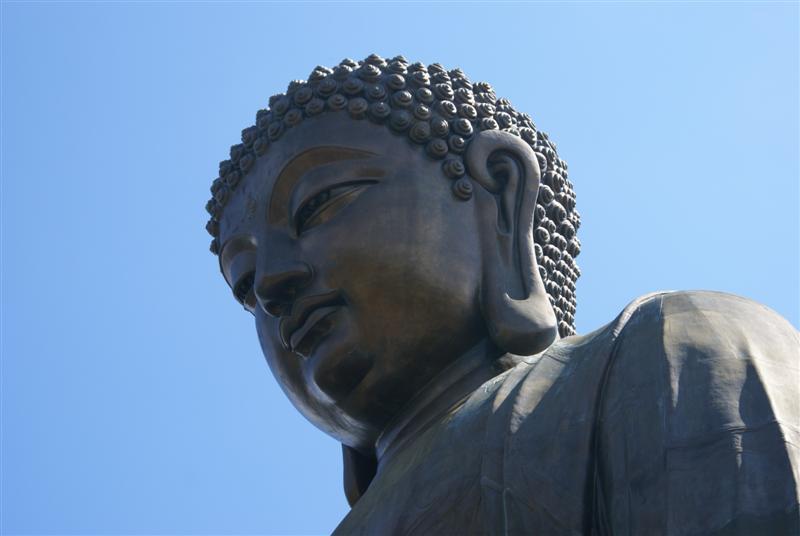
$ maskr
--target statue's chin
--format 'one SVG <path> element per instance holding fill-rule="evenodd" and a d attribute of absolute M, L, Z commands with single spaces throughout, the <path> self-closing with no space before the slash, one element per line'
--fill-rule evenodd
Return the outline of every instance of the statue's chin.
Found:
<path fill-rule="evenodd" d="M 332 402 L 342 402 L 353 393 L 372 368 L 373 360 L 369 355 L 356 349 L 352 349 L 340 353 L 332 357 L 314 371 L 314 383 Z"/>
<path fill-rule="evenodd" d="M 358 349 L 356 330 L 346 311 L 340 309 L 319 323 L 320 333 L 317 340 L 306 356 L 303 368 L 306 384 L 314 387 L 314 394 L 325 403 L 340 405 L 353 393 L 372 368 L 373 360 L 368 354 Z"/>

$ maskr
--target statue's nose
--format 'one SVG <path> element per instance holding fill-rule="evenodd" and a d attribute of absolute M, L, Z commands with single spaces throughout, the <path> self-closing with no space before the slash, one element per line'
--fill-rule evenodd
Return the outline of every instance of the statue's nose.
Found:
<path fill-rule="evenodd" d="M 304 286 L 311 280 L 312 270 L 308 264 L 298 261 L 284 262 L 274 265 L 271 270 L 257 275 L 257 279 L 255 283 L 255 292 L 258 303 L 264 312 L 269 315 L 275 317 L 289 314 L 298 289 Z"/>

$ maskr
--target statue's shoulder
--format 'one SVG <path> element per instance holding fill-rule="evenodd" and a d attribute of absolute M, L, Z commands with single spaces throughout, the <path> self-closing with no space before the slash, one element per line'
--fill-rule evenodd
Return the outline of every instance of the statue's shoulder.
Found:
<path fill-rule="evenodd" d="M 607 366 L 609 379 L 613 376 L 636 377 L 647 374 L 670 379 L 670 383 L 664 387 L 674 388 L 684 382 L 691 384 L 706 383 L 714 379 L 690 372 L 698 367 L 711 373 L 746 374 L 748 369 L 755 367 L 759 382 L 766 381 L 773 383 L 787 377 L 797 376 L 800 365 L 800 334 L 788 321 L 769 308 L 752 300 L 727 293 L 708 291 L 671 291 L 653 293 L 634 300 L 606 330 L 612 328 L 613 345 Z M 734 383 L 729 383 L 716 388 L 736 391 L 744 386 Z"/>
<path fill-rule="evenodd" d="M 629 334 L 639 328 L 664 326 L 663 333 L 666 338 L 681 337 L 685 338 L 687 334 L 680 326 L 684 324 L 698 325 L 718 331 L 752 332 L 761 329 L 765 336 L 787 336 L 797 341 L 798 333 L 790 323 L 773 310 L 755 301 L 729 293 L 710 291 L 662 291 L 648 294 L 638 298 L 630 303 L 616 320 L 618 332 L 624 330 Z M 708 338 L 715 339 L 710 332 Z"/>
<path fill-rule="evenodd" d="M 791 324 L 769 308 L 748 299 L 720 292 L 659 292 L 634 301 L 618 324 L 600 390 L 596 427 L 597 509 L 603 517 L 596 521 L 613 532 L 642 532 L 654 525 L 679 527 L 689 533 L 708 533 L 718 530 L 796 529 L 798 525 L 798 484 L 793 475 L 800 474 L 800 435 L 797 428 L 800 417 L 800 336 Z M 629 504 L 641 505 L 632 511 Z"/>
<path fill-rule="evenodd" d="M 728 528 L 734 533 L 791 533 L 798 521 L 799 443 L 797 424 L 800 420 L 800 348 L 797 331 L 775 312 L 750 300 L 723 293 L 703 292 L 658 292 L 633 300 L 612 322 L 589 334 L 562 338 L 541 354 L 529 357 L 478 389 L 465 407 L 470 423 L 484 418 L 481 476 L 486 508 L 497 508 L 485 517 L 502 521 L 497 532 L 532 533 L 586 533 L 613 534 L 711 533 Z"/>

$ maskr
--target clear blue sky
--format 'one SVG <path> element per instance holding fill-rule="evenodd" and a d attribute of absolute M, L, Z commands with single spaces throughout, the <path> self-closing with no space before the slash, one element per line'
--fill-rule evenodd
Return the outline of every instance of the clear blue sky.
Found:
<path fill-rule="evenodd" d="M 204 206 L 218 163 L 271 95 L 319 65 L 376 53 L 462 68 L 474 80 L 486 80 L 550 134 L 570 168 L 583 218 L 577 322 L 582 333 L 608 322 L 635 296 L 659 289 L 717 289 L 746 296 L 770 306 L 798 326 L 798 144 L 798 3 L 735 3 L 370 4 L 366 3 L 2 3 L 2 530 L 3 534 L 328 533 L 345 513 L 339 445 L 304 421 L 283 396 L 262 359 L 251 317 L 234 302 L 207 247 Z"/>

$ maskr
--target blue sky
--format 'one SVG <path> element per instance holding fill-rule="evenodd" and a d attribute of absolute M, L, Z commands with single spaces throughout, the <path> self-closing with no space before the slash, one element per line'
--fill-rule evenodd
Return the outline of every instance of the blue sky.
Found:
<path fill-rule="evenodd" d="M 287 402 L 262 360 L 251 317 L 234 302 L 207 247 L 204 206 L 217 165 L 270 96 L 315 67 L 373 53 L 462 68 L 473 80 L 487 80 L 553 138 L 569 166 L 583 220 L 577 322 L 580 333 L 602 326 L 638 295 L 660 289 L 715 289 L 743 295 L 768 305 L 799 326 L 798 4 L 793 2 L 435 3 L 178 3 L 2 2 L 2 533 L 7 534 L 301 534 L 330 532 L 345 513 L 339 445 L 306 422 Z"/>

